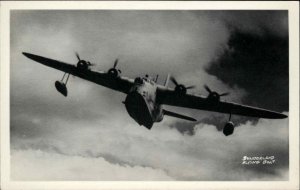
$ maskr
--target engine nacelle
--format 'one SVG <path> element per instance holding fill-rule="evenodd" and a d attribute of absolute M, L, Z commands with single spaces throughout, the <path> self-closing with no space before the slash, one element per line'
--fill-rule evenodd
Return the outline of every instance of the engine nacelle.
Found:
<path fill-rule="evenodd" d="M 211 92 L 208 97 L 208 100 L 212 102 L 219 102 L 220 100 L 220 95 L 219 94 L 215 92 Z"/>
<path fill-rule="evenodd" d="M 108 74 L 114 77 L 118 77 L 119 75 L 119 71 L 117 69 L 113 68 L 111 68 L 110 70 L 109 68 Z"/>
<path fill-rule="evenodd" d="M 55 84 L 55 86 L 58 92 L 59 92 L 66 97 L 68 92 L 67 93 L 67 88 L 65 84 L 64 83 L 60 81 L 56 81 Z"/>
<path fill-rule="evenodd" d="M 175 87 L 175 92 L 182 95 L 186 94 L 187 90 L 185 86 L 180 84 Z"/>
<path fill-rule="evenodd" d="M 90 62 L 84 60 L 80 60 L 79 62 L 78 60 L 77 67 L 78 68 L 84 70 L 88 69 L 91 64 L 90 63 Z"/>
<path fill-rule="evenodd" d="M 229 136 L 229 135 L 233 134 L 234 130 L 234 126 L 235 127 L 233 122 L 230 121 L 226 123 L 223 129 L 223 133 L 225 136 Z"/>

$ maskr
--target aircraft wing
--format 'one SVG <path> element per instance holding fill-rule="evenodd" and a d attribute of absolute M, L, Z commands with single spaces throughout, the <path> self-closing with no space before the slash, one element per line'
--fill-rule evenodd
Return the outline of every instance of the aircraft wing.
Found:
<path fill-rule="evenodd" d="M 125 77 L 114 77 L 102 71 L 93 71 L 89 69 L 82 69 L 78 68 L 74 65 L 55 60 L 40 56 L 28 53 L 23 52 L 24 55 L 29 58 L 44 65 L 48 66 L 53 68 L 70 74 L 100 85 L 119 91 L 127 94 L 129 91 L 133 83 L 133 80 Z"/>
<path fill-rule="evenodd" d="M 215 101 L 213 102 L 205 97 L 200 96 L 186 93 L 187 94 L 179 94 L 173 90 L 167 89 L 159 89 L 157 96 L 159 102 L 166 105 L 182 107 L 209 111 L 239 115 L 253 117 L 265 118 L 274 119 L 280 119 L 288 117 L 283 114 L 276 112 L 260 108 L 243 105 L 231 102 L 219 101 Z"/>

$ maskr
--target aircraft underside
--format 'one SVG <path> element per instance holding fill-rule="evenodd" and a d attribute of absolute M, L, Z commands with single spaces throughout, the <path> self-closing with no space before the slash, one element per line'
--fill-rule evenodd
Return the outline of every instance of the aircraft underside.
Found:
<path fill-rule="evenodd" d="M 142 95 L 137 92 L 130 92 L 132 93 L 128 94 L 125 100 L 125 106 L 128 113 L 139 125 L 142 125 L 149 129 L 152 127 L 154 122 L 152 117 L 151 112 L 147 103 L 147 102 Z"/>

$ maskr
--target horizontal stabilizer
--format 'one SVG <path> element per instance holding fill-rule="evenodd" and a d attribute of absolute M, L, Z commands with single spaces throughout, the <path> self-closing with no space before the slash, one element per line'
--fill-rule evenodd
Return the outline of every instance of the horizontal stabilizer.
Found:
<path fill-rule="evenodd" d="M 197 120 L 191 117 L 185 116 L 180 114 L 165 110 L 164 111 L 163 109 L 164 115 L 166 115 L 179 118 L 191 121 L 197 121 Z"/>

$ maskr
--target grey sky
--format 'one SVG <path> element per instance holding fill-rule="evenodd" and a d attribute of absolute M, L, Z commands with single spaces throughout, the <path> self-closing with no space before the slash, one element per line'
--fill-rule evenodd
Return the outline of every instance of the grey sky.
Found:
<path fill-rule="evenodd" d="M 235 26 L 238 30 L 261 35 L 262 25 L 275 35 L 281 37 L 287 35 L 287 12 L 265 11 L 261 12 L 253 11 L 238 12 L 222 11 L 105 11 L 12 11 L 11 16 L 11 133 L 12 157 L 12 178 L 19 180 L 284 180 L 288 179 L 288 120 L 260 120 L 255 123 L 249 121 L 237 127 L 235 133 L 227 138 L 212 125 L 200 122 L 195 126 L 193 135 L 181 133 L 171 126 L 178 125 L 178 119 L 165 117 L 163 122 L 155 124 L 152 130 L 139 126 L 130 118 L 121 102 L 125 99 L 125 95 L 71 76 L 68 84 L 69 96 L 65 98 L 55 91 L 54 82 L 62 77 L 63 73 L 41 65 L 26 58 L 20 53 L 24 51 L 76 64 L 75 50 L 82 58 L 97 64 L 96 69 L 107 70 L 112 66 L 115 59 L 119 58 L 119 65 L 123 75 L 134 77 L 148 73 L 153 76 L 160 74 L 159 82 L 164 81 L 166 74 L 171 72 L 181 83 L 198 85 L 194 92 L 206 94 L 203 85 L 208 84 L 211 88 L 232 93 L 225 99 L 240 103 L 245 95 L 252 92 L 238 86 L 229 86 L 215 76 L 207 73 L 205 69 L 227 45 L 231 33 L 230 26 Z M 272 166 L 254 166 L 246 167 L 240 164 L 244 155 L 263 156 L 276 156 L 277 162 Z M 221 114 L 178 108 L 169 108 L 200 119 L 212 118 Z M 264 16 L 264 20 L 258 18 Z"/>

